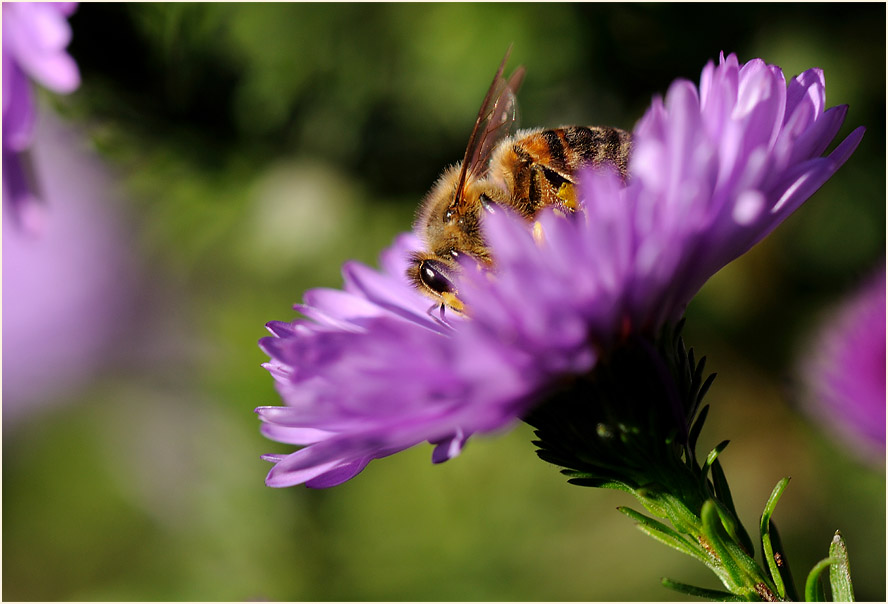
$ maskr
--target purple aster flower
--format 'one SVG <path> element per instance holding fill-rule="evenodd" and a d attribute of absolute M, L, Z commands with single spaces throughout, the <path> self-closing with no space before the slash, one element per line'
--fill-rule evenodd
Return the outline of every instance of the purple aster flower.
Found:
<path fill-rule="evenodd" d="M 805 407 L 831 433 L 838 435 L 862 459 L 884 463 L 886 410 L 886 324 L 885 273 L 883 268 L 839 307 L 825 322 L 814 338 L 801 368 L 801 376 L 806 386 Z"/>
<path fill-rule="evenodd" d="M 429 311 L 429 301 L 411 288 L 404 275 L 409 250 L 419 247 L 414 237 L 403 235 L 383 254 L 381 272 L 351 262 L 344 267 L 345 290 L 311 290 L 297 308 L 306 318 L 267 324 L 273 336 L 261 340 L 285 407 L 258 407 L 264 435 L 276 441 L 305 446 L 294 453 L 264 456 L 275 464 L 266 481 L 269 486 L 331 487 L 353 477 L 372 461 L 428 440 L 434 445 L 433 462 L 441 462 L 458 454 L 469 435 L 508 428 L 568 380 L 589 374 L 616 344 L 632 336 L 649 336 L 681 317 L 688 302 L 711 275 L 752 247 L 814 193 L 851 155 L 864 133 L 857 129 L 825 157 L 821 156 L 842 125 L 847 107 L 826 109 L 823 72 L 812 68 L 786 84 L 780 69 L 757 59 L 740 66 L 734 54 L 704 68 L 699 89 L 686 80 L 675 81 L 664 100 L 656 99 L 633 133 L 634 147 L 628 186 L 609 170 L 587 171 L 580 176 L 581 211 L 569 219 L 544 210 L 533 227 L 504 211 L 485 218 L 484 231 L 497 266 L 492 274 L 465 264 L 457 286 L 469 317 L 450 314 L 441 318 Z"/>
<path fill-rule="evenodd" d="M 71 30 L 66 18 L 76 10 L 77 3 L 4 3 L 2 9 L 2 50 L 3 74 L 2 78 L 3 190 L 3 199 L 17 211 L 12 216 L 26 223 L 35 220 L 32 215 L 34 195 L 29 184 L 29 165 L 25 154 L 32 141 L 36 108 L 28 78 L 55 93 L 68 94 L 79 86 L 80 77 L 77 65 L 65 50 L 71 39 Z"/>

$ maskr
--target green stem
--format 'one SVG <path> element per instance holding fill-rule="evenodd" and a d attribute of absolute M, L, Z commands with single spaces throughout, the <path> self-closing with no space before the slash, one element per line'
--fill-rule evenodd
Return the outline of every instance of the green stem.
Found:
<path fill-rule="evenodd" d="M 779 589 L 766 570 L 755 561 L 750 550 L 748 535 L 733 510 L 732 502 L 726 503 L 704 495 L 699 485 L 706 480 L 688 473 L 675 472 L 671 475 L 667 488 L 659 485 L 633 489 L 633 493 L 650 513 L 671 523 L 671 528 L 635 512 L 620 510 L 635 520 L 639 528 L 654 538 L 699 560 L 712 570 L 732 596 L 743 600 L 784 601 L 787 593 Z M 770 499 L 766 514 L 769 519 L 780 493 Z"/>

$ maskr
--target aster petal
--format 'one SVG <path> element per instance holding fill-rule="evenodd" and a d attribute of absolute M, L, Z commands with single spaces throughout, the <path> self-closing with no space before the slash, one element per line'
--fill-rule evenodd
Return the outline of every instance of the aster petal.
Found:
<path fill-rule="evenodd" d="M 293 324 L 280 321 L 269 321 L 265 326 L 267 330 L 277 337 L 282 337 L 295 335 L 297 330 Z"/>
<path fill-rule="evenodd" d="M 79 86 L 80 78 L 79 71 L 75 62 L 64 50 L 71 38 L 71 31 L 64 14 L 60 13 L 56 7 L 49 4 L 30 3 L 17 5 L 15 11 L 4 11 L 4 17 L 12 17 L 10 27 L 4 27 L 4 39 L 8 38 L 9 46 L 15 56 L 16 60 L 25 72 L 43 86 L 55 92 L 64 94 L 72 92 Z"/>
<path fill-rule="evenodd" d="M 732 54 L 725 58 L 722 54 L 718 67 L 710 62 L 701 77 L 706 78 L 708 82 L 704 90 L 704 82 L 701 82 L 701 113 L 703 121 L 711 137 L 716 140 L 722 136 L 722 129 L 725 125 L 729 124 L 738 94 L 740 75 L 740 67 L 736 56 Z"/>
<path fill-rule="evenodd" d="M 8 206 L 12 213 L 12 219 L 24 224 L 28 223 L 29 208 L 38 205 L 38 201 L 32 193 L 27 174 L 23 163 L 24 159 L 23 155 L 4 148 L 2 153 L 3 163 L 3 195 L 4 205 Z"/>
<path fill-rule="evenodd" d="M 460 430 L 458 433 L 442 442 L 438 443 L 433 452 L 432 463 L 441 463 L 459 455 L 468 438 Z"/>
<path fill-rule="evenodd" d="M 788 115 L 794 112 L 799 104 L 808 104 L 811 108 L 812 121 L 819 118 L 825 105 L 825 79 L 823 71 L 818 68 L 812 68 L 793 78 L 788 85 L 786 103 Z"/>
<path fill-rule="evenodd" d="M 409 287 L 403 274 L 396 277 L 390 275 L 382 276 L 365 265 L 355 262 L 348 262 L 343 266 L 344 290 L 364 298 L 388 313 L 419 324 L 427 328 L 439 331 L 440 327 L 431 317 L 427 311 L 431 304 L 417 292 Z"/>
<path fill-rule="evenodd" d="M 395 238 L 392 246 L 384 250 L 380 256 L 380 265 L 382 272 L 389 275 L 396 276 L 402 279 L 408 267 L 408 260 L 411 252 L 421 248 L 422 244 L 418 237 L 412 233 L 402 233 Z M 409 284 L 403 281 L 404 285 L 409 288 Z"/>
<path fill-rule="evenodd" d="M 266 437 L 281 443 L 299 445 L 308 445 L 323 441 L 336 435 L 337 433 L 313 428 L 283 426 L 278 424 L 264 423 L 261 428 L 262 434 Z"/>
<path fill-rule="evenodd" d="M 315 479 L 331 472 L 337 471 L 316 484 L 323 484 L 338 483 L 347 480 L 359 472 L 369 461 L 390 455 L 420 443 L 426 439 L 421 435 L 428 430 L 428 426 L 403 421 L 382 429 L 356 431 L 343 437 L 332 438 L 306 447 L 287 456 L 273 467 L 266 480 L 267 486 L 290 486 Z M 446 438 L 444 434 L 433 435 L 433 439 L 440 440 Z"/>
<path fill-rule="evenodd" d="M 848 105 L 840 105 L 829 109 L 797 138 L 792 146 L 792 153 L 789 159 L 789 164 L 801 162 L 806 158 L 819 156 L 825 151 L 830 142 L 834 139 L 846 117 Z"/>
<path fill-rule="evenodd" d="M 740 84 L 737 101 L 732 115 L 733 119 L 744 122 L 745 148 L 747 152 L 761 145 L 768 146 L 772 145 L 778 134 L 782 124 L 786 103 L 786 84 L 781 70 L 774 66 L 766 65 L 762 60 L 753 60 L 743 66 L 740 72 Z"/>
<path fill-rule="evenodd" d="M 278 488 L 292 486 L 305 483 L 334 470 L 344 463 L 340 460 L 332 460 L 325 463 L 304 467 L 297 465 L 311 448 L 306 448 L 295 452 L 277 461 L 268 474 L 265 481 L 267 486 Z M 296 465 L 296 469 L 291 469 L 289 465 Z M 274 457 L 269 461 L 275 461 Z"/>
<path fill-rule="evenodd" d="M 860 126 L 850 133 L 834 150 L 828 157 L 835 165 L 836 169 L 844 164 L 854 152 L 861 141 L 865 132 L 865 127 Z"/>
<path fill-rule="evenodd" d="M 36 114 L 35 105 L 27 78 L 18 66 L 12 61 L 8 61 L 4 53 L 3 69 L 3 148 L 21 152 L 28 148 L 31 143 Z"/>
<path fill-rule="evenodd" d="M 859 144 L 865 132 L 865 128 L 860 127 L 853 131 L 827 158 L 815 158 L 799 164 L 793 171 L 788 172 L 783 185 L 775 188 L 780 193 L 777 201 L 772 210 L 773 214 L 781 220 L 794 211 L 826 182 L 847 160 Z"/>
<path fill-rule="evenodd" d="M 289 454 L 261 454 L 260 459 L 274 463 L 277 463 L 285 459 Z"/>
<path fill-rule="evenodd" d="M 360 327 L 362 319 L 367 319 L 380 316 L 384 311 L 380 306 L 364 298 L 347 293 L 343 291 L 323 288 L 316 288 L 305 293 L 304 298 L 305 303 L 294 307 L 296 310 L 320 324 L 345 329 L 353 330 Z"/>
<path fill-rule="evenodd" d="M 69 17 L 75 13 L 78 7 L 79 2 L 51 2 L 50 4 L 61 14 L 67 17 Z"/>
<path fill-rule="evenodd" d="M 327 488 L 341 484 L 357 476 L 369 463 L 373 457 L 366 457 L 349 463 L 343 464 L 315 478 L 306 481 L 305 485 L 310 488 Z"/>

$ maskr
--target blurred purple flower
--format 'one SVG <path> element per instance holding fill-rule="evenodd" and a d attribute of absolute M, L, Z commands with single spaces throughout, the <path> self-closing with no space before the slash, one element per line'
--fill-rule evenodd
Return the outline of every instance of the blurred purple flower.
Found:
<path fill-rule="evenodd" d="M 753 246 L 813 194 L 850 157 L 864 131 L 857 128 L 828 157 L 820 157 L 841 127 L 847 107 L 826 109 L 823 72 L 812 68 L 786 84 L 780 69 L 755 59 L 741 67 L 734 54 L 704 68 L 699 91 L 690 81 L 676 80 L 663 101 L 657 98 L 636 128 L 628 187 L 609 171 L 587 171 L 579 177 L 583 211 L 570 220 L 543 211 L 535 234 L 524 222 L 502 211 L 486 219 L 485 232 L 496 260 L 495 278 L 466 266 L 458 288 L 472 318 L 449 315 L 445 322 L 429 312 L 430 302 L 412 289 L 404 277 L 408 251 L 417 247 L 415 237 L 402 236 L 383 254 L 381 273 L 351 262 L 344 267 L 345 289 L 307 291 L 304 305 L 295 306 L 307 319 L 267 324 L 273 336 L 260 341 L 286 407 L 258 407 L 264 435 L 276 441 L 306 446 L 294 453 L 264 456 L 275 464 L 265 482 L 270 486 L 330 487 L 356 476 L 369 462 L 426 441 L 435 444 L 433 463 L 457 456 L 469 435 L 508 427 L 529 411 L 565 378 L 590 372 L 602 352 L 629 334 L 654 335 L 664 323 L 680 319 L 688 302 L 711 275 Z"/>
<path fill-rule="evenodd" d="M 102 164 L 85 147 L 84 135 L 63 125 L 52 112 L 44 112 L 39 116 L 31 151 L 35 167 L 43 172 L 42 191 L 54 210 L 45 214 L 40 236 L 19 228 L 8 217 L 13 208 L 3 205 L 2 240 L 2 346 L 3 350 L 2 387 L 4 432 L 17 426 L 21 420 L 58 403 L 100 369 L 121 356 L 120 348 L 110 346 L 124 336 L 122 326 L 130 324 L 129 311 L 136 279 L 114 200 L 110 196 L 114 183 Z"/>
<path fill-rule="evenodd" d="M 11 217 L 28 225 L 37 218 L 32 216 L 34 193 L 29 183 L 29 168 L 26 152 L 32 142 L 36 110 L 36 104 L 30 87 L 29 78 L 53 92 L 64 94 L 70 93 L 79 86 L 80 77 L 77 65 L 65 50 L 71 38 L 71 30 L 66 18 L 75 11 L 77 3 L 4 3 L 2 7 L 2 85 L 3 193 L 4 205 L 9 205 L 15 210 Z"/>
<path fill-rule="evenodd" d="M 830 432 L 842 439 L 848 447 L 863 459 L 874 463 L 884 463 L 886 431 L 886 280 L 883 268 L 829 316 L 817 333 L 802 364 L 801 374 L 806 391 L 803 401 L 807 410 Z"/>

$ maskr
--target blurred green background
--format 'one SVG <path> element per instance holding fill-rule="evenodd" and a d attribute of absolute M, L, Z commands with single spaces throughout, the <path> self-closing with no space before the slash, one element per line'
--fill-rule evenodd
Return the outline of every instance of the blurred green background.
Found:
<path fill-rule="evenodd" d="M 510 66 L 525 65 L 528 73 L 520 96 L 522 125 L 605 124 L 629 128 L 677 76 L 697 81 L 702 67 L 722 50 L 779 64 L 788 77 L 815 65 L 826 70 L 828 105 L 851 105 L 840 138 L 860 124 L 869 129 L 855 155 L 818 194 L 762 244 L 714 278 L 689 307 L 686 338 L 720 375 L 708 398 L 713 407 L 700 447 L 732 439 L 722 458 L 742 517 L 751 529 L 778 478 L 793 476 L 775 517 L 798 582 L 826 551 L 836 528 L 845 534 L 859 599 L 885 600 L 885 466 L 853 458 L 830 431 L 800 413 L 792 375 L 807 334 L 826 310 L 883 262 L 885 247 L 885 6 L 881 4 L 629 5 L 571 4 L 83 4 L 72 18 L 71 53 L 81 68 L 83 84 L 72 96 L 45 100 L 84 135 L 114 172 L 136 265 L 136 300 L 95 379 L 66 391 L 52 411 L 36 412 L 3 430 L 3 597 L 7 600 L 606 600 L 681 599 L 658 585 L 661 576 L 718 588 L 704 568 L 642 535 L 614 507 L 633 503 L 623 494 L 572 487 L 533 454 L 530 430 L 523 425 L 499 437 L 475 438 L 458 459 L 432 467 L 428 445 L 374 463 L 356 479 L 331 490 L 265 488 L 263 453 L 290 450 L 260 437 L 253 407 L 279 403 L 256 343 L 270 319 L 290 320 L 305 288 L 340 285 L 339 266 L 350 257 L 375 265 L 378 252 L 411 223 L 415 206 L 443 167 L 460 159 L 481 98 L 507 46 L 515 43 Z"/>

